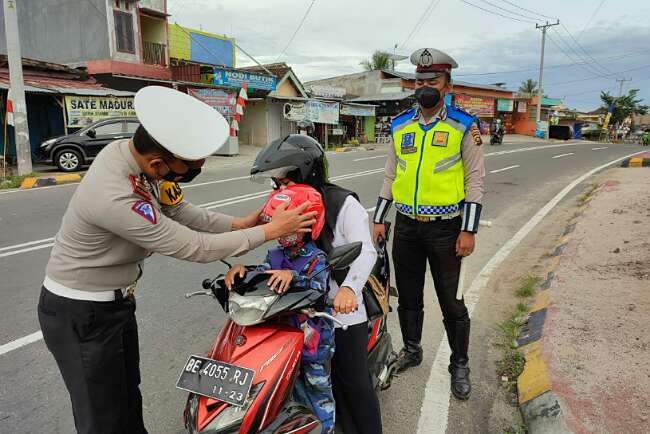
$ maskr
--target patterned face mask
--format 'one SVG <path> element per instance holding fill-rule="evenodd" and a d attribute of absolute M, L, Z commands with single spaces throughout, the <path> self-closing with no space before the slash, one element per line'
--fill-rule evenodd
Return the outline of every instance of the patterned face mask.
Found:
<path fill-rule="evenodd" d="M 284 248 L 289 248 L 302 247 L 304 244 L 304 233 L 295 233 L 293 234 L 279 238 L 278 239 L 279 244 Z"/>

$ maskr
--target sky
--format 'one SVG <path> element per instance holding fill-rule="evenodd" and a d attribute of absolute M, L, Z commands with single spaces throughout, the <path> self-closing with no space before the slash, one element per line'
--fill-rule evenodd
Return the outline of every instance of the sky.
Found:
<path fill-rule="evenodd" d="M 414 0 L 404 1 L 364 0 L 168 0 L 169 22 L 233 37 L 242 48 L 261 63 L 285 62 L 291 66 L 302 82 L 363 71 L 359 63 L 378 50 L 407 55 L 419 48 L 432 47 L 449 53 L 460 66 L 451 74 L 458 80 L 481 84 L 505 82 L 508 89 L 517 90 L 521 81 L 530 78 L 538 81 L 542 31 L 535 28 L 535 23 L 554 22 L 558 17 L 561 24 L 549 28 L 546 40 L 543 88 L 548 97 L 562 98 L 567 106 L 581 110 L 592 110 L 600 106 L 600 93 L 602 89 L 618 96 L 619 86 L 615 79 L 633 79 L 624 83 L 623 92 L 640 88 L 639 94 L 650 106 L 650 1 L 643 0 L 548 0 L 544 2 L 529 0 Z M 413 72 L 414 67 L 407 59 L 397 63 L 396 70 Z M 254 62 L 237 50 L 237 66 L 247 66 Z M 303 24 L 299 25 L 309 9 Z"/>

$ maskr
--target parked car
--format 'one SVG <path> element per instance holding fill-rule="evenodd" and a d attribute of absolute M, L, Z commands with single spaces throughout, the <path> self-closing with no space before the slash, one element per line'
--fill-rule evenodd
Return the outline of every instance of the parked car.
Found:
<path fill-rule="evenodd" d="M 118 139 L 131 138 L 139 125 L 138 119 L 134 117 L 116 117 L 98 121 L 74 133 L 45 140 L 39 147 L 39 161 L 48 164 L 56 165 L 61 171 L 71 172 L 80 170 L 83 165 L 90 164 L 104 146 L 113 141 Z"/>

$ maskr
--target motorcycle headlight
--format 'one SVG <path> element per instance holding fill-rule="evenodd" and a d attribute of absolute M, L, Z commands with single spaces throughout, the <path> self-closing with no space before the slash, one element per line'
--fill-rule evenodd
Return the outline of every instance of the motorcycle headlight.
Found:
<path fill-rule="evenodd" d="M 265 296 L 242 296 L 233 291 L 230 295 L 228 307 L 229 314 L 233 321 L 240 325 L 247 326 L 261 323 L 264 319 L 264 315 L 272 304 L 276 301 L 278 294 L 272 294 Z"/>
<path fill-rule="evenodd" d="M 49 139 L 41 143 L 40 147 L 43 148 L 48 146 L 52 144 L 58 139 L 54 138 L 51 138 L 53 139 Z"/>
<path fill-rule="evenodd" d="M 243 406 L 241 407 L 230 405 L 215 417 L 207 426 L 204 430 L 204 432 L 219 434 L 239 433 L 239 427 L 243 419 L 255 398 L 262 388 L 266 381 L 262 381 L 252 387 L 248 397 Z"/>

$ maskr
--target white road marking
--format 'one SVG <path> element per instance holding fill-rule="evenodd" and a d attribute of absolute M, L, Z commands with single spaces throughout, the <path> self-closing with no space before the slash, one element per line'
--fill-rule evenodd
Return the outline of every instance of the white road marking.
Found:
<path fill-rule="evenodd" d="M 46 189 L 51 189 L 63 187 L 67 187 L 80 184 L 77 182 L 73 183 L 70 183 L 57 185 L 38 187 L 27 189 L 17 189 L 6 191 L 0 192 L 0 195 L 10 194 L 24 192 L 31 192 Z"/>
<path fill-rule="evenodd" d="M 49 238 L 38 240 L 0 248 L 0 251 L 8 251 L 0 254 L 0 258 L 6 257 L 52 247 L 54 238 Z M 262 198 L 268 195 L 271 190 L 264 190 L 264 191 L 252 193 L 196 205 L 208 209 L 213 209 L 235 204 L 251 200 Z M 331 178 L 333 181 L 337 181 L 375 174 L 383 172 L 385 168 L 378 168 L 360 172 L 341 175 Z"/>
<path fill-rule="evenodd" d="M 0 346 L 0 355 L 2 355 L 10 352 L 32 343 L 39 341 L 44 337 L 41 330 L 18 339 L 14 340 Z M 366 208 L 366 212 L 373 212 L 377 207 Z"/>
<path fill-rule="evenodd" d="M 31 334 L 15 340 L 9 342 L 5 344 L 0 346 L 0 356 L 14 350 L 22 347 L 34 342 L 41 340 L 44 336 L 40 330 Z"/>
<path fill-rule="evenodd" d="M 520 165 L 512 165 L 514 166 L 510 166 L 500 169 L 493 170 L 488 173 L 497 173 L 509 170 L 515 168 L 520 167 Z"/>
<path fill-rule="evenodd" d="M 599 150 L 608 149 L 608 147 L 595 147 L 597 148 L 592 148 L 592 150 Z"/>
<path fill-rule="evenodd" d="M 418 434 L 444 434 L 447 429 L 450 394 L 450 378 L 447 368 L 451 351 L 443 334 L 428 378 L 418 424 Z M 578 185 L 593 174 L 627 158 L 643 153 L 642 151 L 616 159 L 587 172 L 573 181 L 557 194 L 543 207 L 511 238 L 496 252 L 480 271 L 465 294 L 465 303 L 468 309 L 470 316 L 478 302 L 481 292 L 488 282 L 492 274 L 497 268 L 520 243 L 565 196 Z"/>
<path fill-rule="evenodd" d="M 355 162 L 369 160 L 381 158 L 384 158 L 388 155 L 380 155 L 378 156 L 366 157 L 355 159 L 352 161 Z"/>
<path fill-rule="evenodd" d="M 563 157 L 567 156 L 574 155 L 574 153 L 564 153 L 566 154 L 561 154 L 553 156 L 552 158 L 554 159 Z"/>
<path fill-rule="evenodd" d="M 580 146 L 585 144 L 583 143 L 567 143 L 565 144 L 547 145 L 522 148 L 500 151 L 493 152 L 485 154 L 484 153 L 484 157 L 504 155 L 514 153 L 524 152 L 536 150 L 550 149 L 554 148 L 572 146 Z"/>

